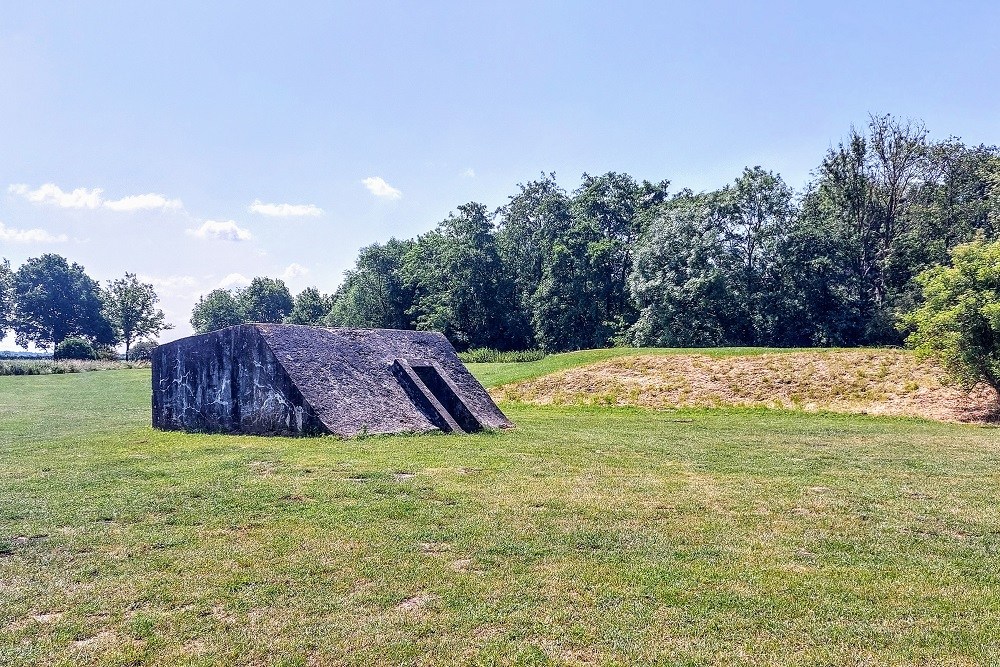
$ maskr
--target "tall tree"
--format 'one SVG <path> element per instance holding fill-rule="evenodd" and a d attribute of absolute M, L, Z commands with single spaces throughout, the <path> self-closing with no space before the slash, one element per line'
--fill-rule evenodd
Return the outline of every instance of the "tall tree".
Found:
<path fill-rule="evenodd" d="M 332 298 L 332 305 L 326 320 L 329 325 L 337 326 L 412 329 L 411 319 L 407 312 L 412 304 L 412 289 L 405 284 L 403 273 L 404 258 L 415 243 L 409 240 L 401 241 L 393 238 L 384 244 L 375 244 L 361 249 L 353 269 L 348 271 L 343 282 Z"/>
<path fill-rule="evenodd" d="M 726 248 L 724 238 L 728 197 L 726 192 L 695 195 L 687 190 L 676 196 L 653 217 L 639 245 L 631 278 L 631 289 L 640 313 L 630 332 L 631 341 L 640 346 L 715 346 L 730 343 L 733 337 L 736 306 L 726 271 Z"/>
<path fill-rule="evenodd" d="M 911 310 L 920 299 L 921 289 L 915 277 L 926 268 L 950 262 L 949 251 L 957 245 L 972 241 L 979 233 L 988 239 L 996 239 L 1000 230 L 1000 170 L 1000 151 L 994 147 L 967 147 L 955 138 L 929 145 L 925 178 L 912 194 L 908 212 L 908 223 L 895 242 L 886 262 L 886 281 L 888 293 L 895 295 L 894 304 L 899 310 Z"/>
<path fill-rule="evenodd" d="M 31 342 L 43 348 L 56 345 L 69 336 L 83 337 L 98 345 L 110 345 L 114 343 L 114 330 L 104 314 L 100 288 L 97 282 L 88 276 L 79 264 L 69 264 L 65 258 L 56 254 L 45 254 L 36 258 L 30 258 L 15 272 L 13 282 L 17 313 L 14 328 L 17 343 L 26 349 Z"/>
<path fill-rule="evenodd" d="M 216 289 L 201 297 L 193 309 L 190 322 L 196 333 L 205 333 L 245 323 L 247 321 L 241 307 L 236 298 L 230 290 L 222 289 Z"/>
<path fill-rule="evenodd" d="M 627 281 L 632 268 L 634 251 L 643 230 L 644 214 L 666 201 L 669 181 L 636 183 L 628 174 L 610 172 L 596 177 L 585 173 L 580 187 L 573 193 L 572 210 L 575 225 L 591 227 L 590 234 L 596 234 L 597 239 L 591 242 L 588 252 L 594 271 L 594 286 L 600 293 L 603 325 L 621 333 L 634 321 L 635 313 L 631 304 Z"/>
<path fill-rule="evenodd" d="M 903 122 L 888 115 L 871 117 L 866 135 L 852 128 L 847 141 L 830 150 L 822 164 L 815 194 L 820 203 L 812 209 L 840 224 L 842 234 L 851 247 L 851 269 L 855 275 L 858 292 L 855 297 L 856 319 L 865 325 L 861 335 L 853 344 L 873 344 L 899 341 L 894 326 L 886 267 L 898 239 L 906 232 L 910 218 L 908 214 L 914 195 L 926 176 L 928 151 L 927 132 L 922 124 L 910 121 Z"/>
<path fill-rule="evenodd" d="M 239 291 L 236 297 L 245 320 L 249 322 L 270 323 L 281 323 L 290 313 L 294 305 L 291 294 L 283 280 L 264 277 L 255 277 L 248 286 Z"/>
<path fill-rule="evenodd" d="M 756 166 L 745 170 L 732 187 L 725 190 L 725 204 L 723 208 L 725 223 L 724 237 L 729 248 L 733 274 L 731 284 L 735 291 L 734 298 L 741 312 L 736 324 L 735 342 L 746 345 L 759 345 L 768 334 L 766 307 L 768 299 L 765 280 L 774 267 L 776 246 L 783 232 L 787 230 L 794 211 L 792 190 L 784 183 L 780 176 Z"/>
<path fill-rule="evenodd" d="M 130 349 L 133 343 L 139 340 L 155 338 L 163 331 L 174 327 L 166 322 L 163 311 L 156 308 L 158 297 L 152 284 L 141 283 L 135 274 L 126 272 L 125 277 L 110 282 L 105 292 L 105 304 L 106 314 L 114 329 L 118 340 L 125 344 L 125 355 L 128 360 Z"/>
<path fill-rule="evenodd" d="M 420 237 L 407 254 L 404 263 L 404 274 L 414 293 L 413 304 L 409 312 L 413 318 L 417 329 L 442 331 L 458 348 L 487 347 L 506 349 L 523 347 L 527 341 L 527 332 L 517 330 L 517 306 L 514 282 L 503 270 L 492 222 L 485 206 L 478 203 L 470 203 L 460 207 L 434 230 Z"/>
<path fill-rule="evenodd" d="M 537 343 L 542 349 L 552 352 L 575 350 L 607 346 L 615 332 L 607 318 L 605 295 L 605 282 L 596 276 L 595 261 L 603 264 L 604 257 L 596 254 L 607 249 L 589 225 L 575 225 L 558 237 L 545 257 L 541 281 L 532 299 L 532 321 Z"/>
<path fill-rule="evenodd" d="M 560 238 L 566 234 L 572 223 L 569 196 L 556 182 L 554 173 L 543 175 L 538 180 L 519 185 L 520 192 L 510 198 L 509 203 L 500 209 L 497 242 L 502 264 L 506 272 L 514 282 L 520 316 L 526 328 L 533 315 L 534 297 L 542 282 L 547 258 Z"/>
<path fill-rule="evenodd" d="M 1000 393 L 1000 242 L 989 243 L 981 238 L 970 243 L 957 246 L 951 253 L 951 265 L 935 267 L 921 274 L 918 281 L 923 288 L 924 303 L 901 318 L 900 327 L 909 333 L 907 344 L 915 349 L 918 355 L 938 359 L 952 378 L 969 389 L 981 380 Z"/>
<path fill-rule="evenodd" d="M 778 241 L 775 264 L 768 291 L 768 344 L 783 346 L 837 346 L 852 345 L 863 338 L 865 327 L 857 307 L 859 277 L 854 270 L 854 249 L 839 223 L 812 210 L 819 203 L 812 192 L 804 197 L 804 211 L 791 221 L 788 231 Z"/>

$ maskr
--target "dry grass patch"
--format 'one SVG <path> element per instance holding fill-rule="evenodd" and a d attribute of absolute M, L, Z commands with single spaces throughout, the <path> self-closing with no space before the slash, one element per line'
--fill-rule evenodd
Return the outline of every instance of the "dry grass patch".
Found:
<path fill-rule="evenodd" d="M 638 355 L 611 359 L 492 389 L 496 399 L 543 405 L 613 405 L 657 408 L 734 406 L 741 407 L 762 407 L 875 415 L 917 417 L 952 422 L 993 422 L 1000 418 L 1000 404 L 994 391 L 982 384 L 970 391 L 942 383 L 940 369 L 928 362 L 918 362 L 911 352 L 900 350 L 839 350 L 744 356 L 715 357 L 702 354 L 666 355 Z"/>

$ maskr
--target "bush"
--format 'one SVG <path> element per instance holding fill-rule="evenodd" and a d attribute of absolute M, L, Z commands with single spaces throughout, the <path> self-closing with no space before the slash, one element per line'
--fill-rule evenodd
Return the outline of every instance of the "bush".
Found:
<path fill-rule="evenodd" d="M 127 361 L 150 361 L 153 352 L 158 346 L 158 344 L 152 341 L 144 341 L 146 340 L 135 343 L 129 350 Z"/>
<path fill-rule="evenodd" d="M 84 339 L 80 338 L 67 338 L 58 344 L 55 348 L 53 358 L 57 360 L 64 359 L 87 360 L 93 360 L 97 359 L 97 354 L 91 343 Z"/>
<path fill-rule="evenodd" d="M 113 347 L 105 346 L 95 348 L 96 358 L 102 361 L 119 361 L 121 358 L 117 351 Z"/>
<path fill-rule="evenodd" d="M 459 354 L 460 359 L 465 363 L 514 363 L 538 361 L 547 356 L 545 352 L 541 350 L 507 351 L 501 351 L 489 348 L 475 348 Z"/>
<path fill-rule="evenodd" d="M 911 332 L 906 342 L 921 357 L 934 358 L 944 366 L 950 378 L 966 388 L 983 381 L 1000 392 L 1000 242 L 988 243 L 980 239 L 974 242 L 957 246 L 951 252 L 951 265 L 935 267 L 921 274 L 917 279 L 922 288 L 923 304 L 901 318 L 901 329 Z"/>

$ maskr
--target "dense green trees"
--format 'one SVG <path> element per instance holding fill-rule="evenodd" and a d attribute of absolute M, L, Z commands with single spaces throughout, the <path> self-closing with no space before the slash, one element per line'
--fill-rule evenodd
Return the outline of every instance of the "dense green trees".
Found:
<path fill-rule="evenodd" d="M 491 218 L 485 206 L 476 202 L 458 207 L 458 213 L 451 215 L 434 230 L 418 238 L 403 259 L 403 280 L 412 290 L 411 306 L 406 312 L 417 329 L 442 331 L 460 349 L 483 347 L 506 349 L 512 346 L 520 347 L 527 343 L 526 330 L 520 321 L 514 282 L 504 271 Z"/>
<path fill-rule="evenodd" d="M 738 335 L 744 327 L 736 322 L 736 289 L 746 272 L 727 273 L 726 229 L 724 216 L 730 206 L 722 194 L 697 195 L 685 190 L 659 210 L 648 226 L 640 242 L 632 275 L 632 295 L 640 314 L 629 332 L 629 341 L 640 346 L 688 347 L 715 346 L 729 342 L 729 334 Z"/>
<path fill-rule="evenodd" d="M 193 310 L 190 322 L 196 333 L 204 333 L 235 325 L 246 323 L 245 315 L 236 297 L 232 291 L 224 289 L 215 289 L 200 298 Z"/>
<path fill-rule="evenodd" d="M 238 291 L 237 300 L 245 321 L 265 323 L 280 323 L 291 313 L 294 303 L 290 292 L 283 280 L 264 277 L 255 277 L 248 286 Z"/>
<path fill-rule="evenodd" d="M 411 319 L 407 314 L 412 302 L 412 290 L 404 283 L 404 259 L 414 246 L 416 242 L 391 239 L 385 244 L 376 244 L 363 248 L 360 252 L 354 268 L 346 273 L 344 280 L 332 298 L 332 304 L 325 322 L 331 326 L 390 328 L 403 329 L 412 328 Z"/>
<path fill-rule="evenodd" d="M 314 287 L 308 287 L 293 298 L 284 280 L 256 276 L 248 286 L 234 290 L 216 289 L 200 297 L 192 312 L 190 322 L 196 333 L 204 333 L 235 325 L 250 323 L 285 323 L 305 325 L 322 325 L 329 316 L 332 305 L 332 297 L 322 294 Z"/>
<path fill-rule="evenodd" d="M 322 325 L 332 306 L 332 300 L 328 296 L 321 294 L 316 287 L 308 287 L 295 296 L 292 311 L 284 321 L 290 324 L 307 325 Z"/>
<path fill-rule="evenodd" d="M 97 359 L 98 355 L 92 344 L 86 339 L 78 337 L 69 337 L 60 342 L 54 347 L 53 354 L 53 359 L 93 360 Z"/>
<path fill-rule="evenodd" d="M 412 241 L 394 241 L 364 249 L 334 297 L 327 323 L 342 325 L 435 328 L 445 332 L 459 348 L 483 345 L 506 349 L 538 346 L 553 351 L 627 343 L 646 345 L 869 345 L 902 343 L 895 318 L 922 300 L 919 273 L 948 259 L 949 250 L 981 233 L 989 240 L 1000 236 L 1000 153 L 995 147 L 967 147 L 955 138 L 933 143 L 922 123 L 875 115 L 864 128 L 854 128 L 823 156 L 812 180 L 797 196 L 778 175 L 759 167 L 747 168 L 733 183 L 714 192 L 668 194 L 668 181 L 640 183 L 626 174 L 584 175 L 579 188 L 568 194 L 550 173 L 521 186 L 508 202 L 492 214 L 482 204 L 468 203 L 432 231 Z"/>
<path fill-rule="evenodd" d="M 779 175 L 758 166 L 745 169 L 732 183 L 713 192 L 668 191 L 669 182 L 639 181 L 624 173 L 584 174 L 578 187 L 568 192 L 549 173 L 523 185 L 495 212 L 477 201 L 464 204 L 426 233 L 411 240 L 392 239 L 363 248 L 337 290 L 328 296 L 311 286 L 293 297 L 283 281 L 258 276 L 245 289 L 212 291 L 199 299 L 190 321 L 199 333 L 249 321 L 338 326 L 442 330 L 458 348 L 569 350 L 619 344 L 656 345 L 874 345 L 903 343 L 898 317 L 930 301 L 926 269 L 951 261 L 951 251 L 978 238 L 984 243 L 1000 240 L 1000 151 L 995 147 L 967 146 L 954 137 L 934 142 L 921 123 L 874 115 L 865 127 L 853 128 L 822 156 L 812 179 L 800 193 L 793 192 Z M 165 326 L 152 289 L 129 274 L 103 291 L 77 266 L 56 255 L 42 255 L 14 270 L 0 262 L 0 332 L 13 329 L 20 343 L 51 346 L 70 336 L 81 336 L 99 347 L 151 337 Z"/>
<path fill-rule="evenodd" d="M 39 257 L 28 259 L 13 275 L 13 290 L 16 309 L 13 325 L 17 343 L 26 348 L 30 342 L 42 348 L 54 346 L 71 336 L 84 338 L 96 345 L 112 345 L 116 343 L 114 329 L 105 314 L 100 285 L 87 275 L 83 267 L 75 263 L 69 264 L 65 258 L 55 254 L 45 254 Z"/>
<path fill-rule="evenodd" d="M 124 343 L 127 352 L 136 341 L 155 337 L 173 325 L 165 323 L 163 312 L 155 308 L 158 298 L 152 285 L 139 282 L 135 274 L 128 273 L 121 279 L 110 282 L 105 290 L 96 281 L 88 276 L 82 266 L 69 262 L 62 256 L 52 253 L 29 259 L 14 272 L 7 260 L 0 261 L 0 336 L 13 329 L 18 344 L 26 348 L 32 343 L 43 349 L 51 347 L 57 349 L 63 342 L 68 341 L 66 349 L 72 351 L 82 349 L 81 341 L 101 355 L 114 355 L 113 347 Z"/>

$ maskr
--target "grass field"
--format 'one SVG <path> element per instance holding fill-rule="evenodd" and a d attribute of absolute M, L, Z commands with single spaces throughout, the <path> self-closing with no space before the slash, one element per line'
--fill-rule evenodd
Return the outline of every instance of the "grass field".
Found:
<path fill-rule="evenodd" d="M 646 411 L 625 408 L 502 406 L 519 427 L 504 433 L 359 439 L 278 439 L 162 433 L 149 428 L 149 371 L 131 370 L 69 375 L 0 378 L 0 665 L 348 664 L 973 665 L 1000 665 L 1000 439 L 995 429 L 928 422 L 758 410 Z M 491 383 L 535 369 L 475 369 Z M 536 364 L 560 364 L 560 355 Z"/>

